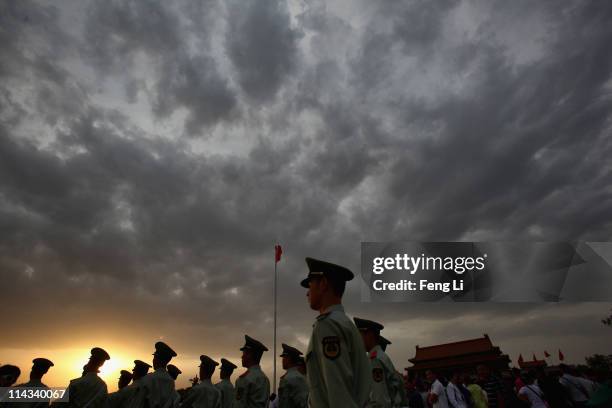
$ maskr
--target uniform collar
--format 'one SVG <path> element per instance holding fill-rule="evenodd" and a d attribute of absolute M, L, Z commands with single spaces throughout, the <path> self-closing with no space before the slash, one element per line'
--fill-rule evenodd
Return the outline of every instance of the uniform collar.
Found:
<path fill-rule="evenodd" d="M 211 384 L 212 385 L 211 379 L 209 378 L 207 379 L 203 379 L 202 378 L 201 383 L 207 384 Z"/>
<path fill-rule="evenodd" d="M 337 311 L 344 312 L 344 308 L 342 304 L 334 304 L 336 305 L 332 305 L 325 309 L 325 310 L 320 316 L 328 315 L 329 314 L 335 311 Z"/>
<path fill-rule="evenodd" d="M 155 368 L 154 372 L 158 372 L 160 371 L 167 372 L 166 368 L 162 367 L 160 367 L 156 369 Z"/>
<path fill-rule="evenodd" d="M 259 364 L 255 364 L 257 365 L 254 365 L 250 367 L 249 367 L 247 371 L 253 370 L 257 370 L 261 371 L 261 368 Z"/>

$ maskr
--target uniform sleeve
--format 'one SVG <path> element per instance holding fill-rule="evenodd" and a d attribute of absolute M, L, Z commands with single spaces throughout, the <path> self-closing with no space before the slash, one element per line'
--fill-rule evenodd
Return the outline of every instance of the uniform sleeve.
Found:
<path fill-rule="evenodd" d="M 253 407 L 264 408 L 268 408 L 269 398 L 269 394 L 267 389 L 266 384 L 265 378 L 259 377 L 253 381 L 249 383 L 249 390 L 250 398 Z"/>
<path fill-rule="evenodd" d="M 401 387 L 403 386 L 397 372 L 391 363 L 384 360 L 381 360 L 385 368 L 386 376 L 386 382 L 388 394 L 391 399 L 393 405 L 399 405 L 402 401 Z"/>
<path fill-rule="evenodd" d="M 352 386 L 354 375 L 351 365 L 351 355 L 354 351 L 349 349 L 347 340 L 341 329 L 328 319 L 322 319 L 316 326 L 314 332 L 314 348 L 321 372 L 322 376 L 322 382 L 321 386 L 325 388 L 325 394 L 328 396 L 329 408 L 344 408 L 350 406 L 355 406 Z"/>
<path fill-rule="evenodd" d="M 304 382 L 300 382 L 306 380 L 301 380 L 296 378 L 292 381 L 291 390 L 291 399 L 293 407 L 302 408 L 308 408 L 308 389 Z"/>
<path fill-rule="evenodd" d="M 289 396 L 290 391 L 288 385 L 288 381 L 285 379 L 281 379 L 279 386 L 278 393 L 278 407 L 281 408 L 290 407 L 290 394 Z"/>

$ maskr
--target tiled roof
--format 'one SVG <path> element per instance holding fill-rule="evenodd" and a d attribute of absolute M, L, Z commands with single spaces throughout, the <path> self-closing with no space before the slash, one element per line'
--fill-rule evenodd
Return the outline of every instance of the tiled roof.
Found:
<path fill-rule="evenodd" d="M 492 352 L 500 355 L 499 348 L 494 347 L 490 339 L 486 334 L 484 337 L 437 345 L 425 347 L 421 347 L 417 346 L 416 350 L 415 357 L 409 360 L 412 362 L 442 359 L 471 354 L 488 353 Z"/>

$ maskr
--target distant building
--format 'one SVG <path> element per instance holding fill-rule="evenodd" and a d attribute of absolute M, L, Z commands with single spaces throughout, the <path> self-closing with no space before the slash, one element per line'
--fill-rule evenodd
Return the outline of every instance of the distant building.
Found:
<path fill-rule="evenodd" d="M 414 365 L 406 368 L 410 376 L 417 374 L 424 375 L 425 371 L 431 369 L 443 374 L 447 374 L 454 370 L 458 370 L 468 372 L 474 372 L 477 365 L 482 364 L 486 365 L 492 369 L 500 371 L 507 370 L 510 362 L 508 355 L 502 353 L 499 347 L 493 345 L 488 335 L 484 334 L 482 338 L 471 339 L 450 343 L 424 347 L 416 346 L 415 356 L 408 360 Z"/>
<path fill-rule="evenodd" d="M 547 362 L 544 360 L 533 360 L 531 361 L 519 361 L 518 364 L 520 369 L 525 370 L 534 370 L 540 367 L 545 368 L 547 367 Z"/>

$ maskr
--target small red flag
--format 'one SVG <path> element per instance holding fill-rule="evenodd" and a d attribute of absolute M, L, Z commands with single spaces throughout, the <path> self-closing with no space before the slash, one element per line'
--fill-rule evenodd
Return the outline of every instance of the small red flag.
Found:
<path fill-rule="evenodd" d="M 562 361 L 564 360 L 564 355 L 559 348 L 559 360 Z"/>
<path fill-rule="evenodd" d="M 275 245 L 275 262 L 277 263 L 281 260 L 282 250 L 282 249 L 280 245 Z"/>
<path fill-rule="evenodd" d="M 546 351 L 544 351 L 545 358 L 551 357 L 550 356 L 550 354 Z"/>
<path fill-rule="evenodd" d="M 518 358 L 518 360 L 519 364 L 523 363 L 524 359 L 523 361 L 523 358 L 521 353 Z"/>

